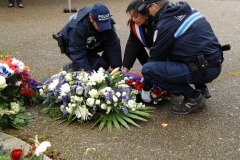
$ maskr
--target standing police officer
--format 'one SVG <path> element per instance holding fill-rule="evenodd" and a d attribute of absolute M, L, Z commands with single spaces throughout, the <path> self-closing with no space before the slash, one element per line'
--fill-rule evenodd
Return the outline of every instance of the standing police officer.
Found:
<path fill-rule="evenodd" d="M 148 62 L 142 67 L 142 72 L 144 79 L 144 83 L 142 95 L 142 99 L 147 102 L 151 102 L 150 91 L 153 84 L 160 87 L 172 94 L 177 95 L 183 95 L 184 99 L 180 105 L 172 107 L 172 112 L 176 114 L 187 114 L 204 105 L 206 101 L 206 98 L 210 97 L 208 90 L 205 84 L 210 82 L 219 76 L 221 69 L 221 65 L 223 58 L 221 46 L 212 29 L 209 23 L 200 13 L 189 6 L 187 2 L 170 3 L 166 0 L 144 0 L 144 4 L 137 9 L 141 10 L 147 8 L 149 12 L 155 19 L 155 25 L 156 27 L 153 39 L 154 43 L 150 51 L 150 56 Z M 193 89 L 190 85 L 190 83 L 196 86 Z"/>
<path fill-rule="evenodd" d="M 97 3 L 92 6 L 83 8 L 76 14 L 71 17 L 68 23 L 58 34 L 62 41 L 61 51 L 64 50 L 63 52 L 70 58 L 72 62 L 72 66 L 74 70 L 84 70 L 88 72 L 94 70 L 96 70 L 101 67 L 107 69 L 110 67 L 114 68 L 121 67 L 122 63 L 121 49 L 120 45 L 120 41 L 115 31 L 114 25 L 115 23 L 111 17 L 110 13 L 108 9 L 103 3 Z M 64 70 L 68 70 L 69 66 L 65 64 Z M 103 52 L 101 56 L 97 53 Z"/>

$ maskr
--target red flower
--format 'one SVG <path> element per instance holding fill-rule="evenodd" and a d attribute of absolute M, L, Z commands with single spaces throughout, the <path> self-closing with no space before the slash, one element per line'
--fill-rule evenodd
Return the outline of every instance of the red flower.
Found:
<path fill-rule="evenodd" d="M 25 154 L 25 158 L 29 158 L 33 156 L 31 155 L 35 152 L 36 148 L 37 147 L 33 146 L 31 152 L 30 150 L 26 156 Z"/>
<path fill-rule="evenodd" d="M 24 96 L 31 97 L 34 95 L 34 90 L 30 88 L 26 87 L 22 87 L 21 90 L 21 92 Z"/>
<path fill-rule="evenodd" d="M 162 89 L 158 88 L 154 89 L 151 91 L 158 97 L 162 96 L 163 92 Z"/>
<path fill-rule="evenodd" d="M 132 80 L 128 80 L 127 79 L 126 84 L 130 86 L 133 85 L 134 81 Z"/>
<path fill-rule="evenodd" d="M 20 160 L 22 153 L 22 149 L 15 149 L 11 151 L 11 156 L 13 159 L 14 160 Z"/>

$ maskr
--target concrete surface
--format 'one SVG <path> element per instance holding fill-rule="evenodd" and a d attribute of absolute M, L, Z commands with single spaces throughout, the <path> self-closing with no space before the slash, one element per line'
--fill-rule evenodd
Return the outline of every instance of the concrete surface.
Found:
<path fill-rule="evenodd" d="M 240 156 L 240 94 L 239 90 L 240 74 L 239 55 L 240 47 L 239 43 L 240 37 L 240 18 L 239 16 L 240 0 L 211 0 L 207 1 L 193 0 L 187 0 L 191 5 L 205 16 L 211 24 L 219 40 L 222 44 L 231 43 L 232 47 L 231 51 L 224 54 L 225 60 L 223 64 L 222 72 L 217 80 L 209 84 L 209 88 L 212 95 L 206 107 L 198 110 L 195 113 L 184 116 L 180 116 L 172 114 L 170 108 L 181 100 L 181 97 L 173 98 L 170 102 L 157 107 L 156 111 L 153 114 L 154 118 L 145 123 L 141 123 L 141 128 L 132 127 L 130 131 L 124 129 L 120 132 L 114 131 L 111 135 L 106 129 L 100 132 L 97 128 L 90 129 L 92 124 L 88 123 L 79 125 L 76 123 L 68 125 L 66 123 L 59 125 L 59 121 L 55 121 L 48 116 L 40 114 L 40 105 L 27 109 L 37 115 L 30 125 L 19 130 L 4 130 L 3 132 L 13 136 L 22 135 L 28 135 L 32 137 L 37 134 L 46 136 L 51 143 L 55 151 L 62 153 L 62 156 L 70 160 L 82 159 L 83 156 L 89 148 L 96 148 L 96 154 L 89 153 L 89 159 L 111 160 L 112 159 L 143 160 L 147 159 L 156 160 L 230 160 L 238 160 Z M 69 61 L 65 56 L 60 54 L 56 41 L 52 39 L 51 35 L 59 31 L 65 24 L 70 14 L 63 13 L 63 9 L 69 6 L 66 0 L 24 0 L 25 9 L 21 9 L 17 7 L 11 8 L 7 8 L 7 1 L 0 1 L 0 50 L 4 49 L 12 52 L 11 56 L 21 60 L 31 67 L 31 73 L 35 78 L 40 79 L 50 76 L 60 71 L 62 65 Z M 109 8 L 113 17 L 117 23 L 116 28 L 121 41 L 123 52 L 129 33 L 129 29 L 126 25 L 129 18 L 125 12 L 127 6 L 130 0 L 102 0 Z M 94 0 L 72 0 L 72 6 L 78 9 L 83 6 L 92 4 L 98 1 Z M 137 62 L 133 69 L 135 71 L 140 71 L 141 66 Z M 162 127 L 161 123 L 167 123 L 168 127 Z"/>

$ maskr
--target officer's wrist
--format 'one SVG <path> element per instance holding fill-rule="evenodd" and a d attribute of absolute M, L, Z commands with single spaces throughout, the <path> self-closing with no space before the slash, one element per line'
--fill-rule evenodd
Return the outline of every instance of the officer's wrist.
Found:
<path fill-rule="evenodd" d="M 128 72 L 130 70 L 128 68 L 124 67 L 122 69 L 123 72 Z"/>

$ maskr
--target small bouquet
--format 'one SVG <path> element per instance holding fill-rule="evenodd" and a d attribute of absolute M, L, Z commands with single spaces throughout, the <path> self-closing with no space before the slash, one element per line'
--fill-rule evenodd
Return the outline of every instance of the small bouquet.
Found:
<path fill-rule="evenodd" d="M 38 96 L 37 88 L 38 84 L 37 80 L 32 79 L 29 73 L 30 69 L 27 65 L 26 67 L 23 62 L 14 58 L 12 59 L 8 54 L 4 57 L 6 58 L 0 57 L 0 103 L 0 125 L 3 129 L 11 126 L 15 128 L 19 128 L 28 124 L 29 120 L 34 117 L 29 113 L 25 113 L 25 106 L 28 102 L 35 103 Z"/>
<path fill-rule="evenodd" d="M 143 78 L 141 74 L 128 72 L 129 73 L 123 73 L 125 76 L 125 80 L 126 84 L 139 91 L 140 93 L 142 90 L 143 83 L 142 85 Z M 154 104 L 158 104 L 162 101 L 166 100 L 170 100 L 171 95 L 167 92 L 158 87 L 154 86 L 153 87 L 151 90 L 151 97 L 153 101 L 151 102 Z M 137 99 L 141 99 L 140 95 L 137 95 L 140 97 Z"/>
<path fill-rule="evenodd" d="M 147 107 L 141 102 L 136 102 L 136 97 L 139 93 L 138 90 L 126 84 L 126 76 L 119 71 L 119 67 L 110 72 L 106 71 L 101 68 L 97 72 L 95 71 L 88 73 L 83 71 L 75 72 L 70 72 L 68 73 L 64 71 L 45 80 L 41 89 L 40 90 L 40 95 L 44 97 L 44 106 L 43 113 L 50 113 L 54 117 L 60 117 L 65 119 L 69 122 L 76 120 L 82 123 L 93 119 L 96 123 L 92 126 L 99 124 L 100 131 L 106 125 L 110 133 L 114 125 L 119 131 L 122 125 L 130 130 L 128 123 L 138 127 L 140 126 L 133 120 L 147 121 L 151 117 L 149 113 L 154 107 Z"/>
<path fill-rule="evenodd" d="M 24 150 L 20 148 L 9 150 L 4 149 L 3 146 L 0 145 L 0 159 L 3 160 L 37 160 L 44 160 L 44 155 L 43 153 L 48 149 L 46 148 L 51 147 L 51 143 L 48 141 L 44 141 L 40 143 L 38 140 L 38 136 L 36 135 L 34 140 L 34 144 L 25 155 L 24 151 L 25 152 Z"/>

